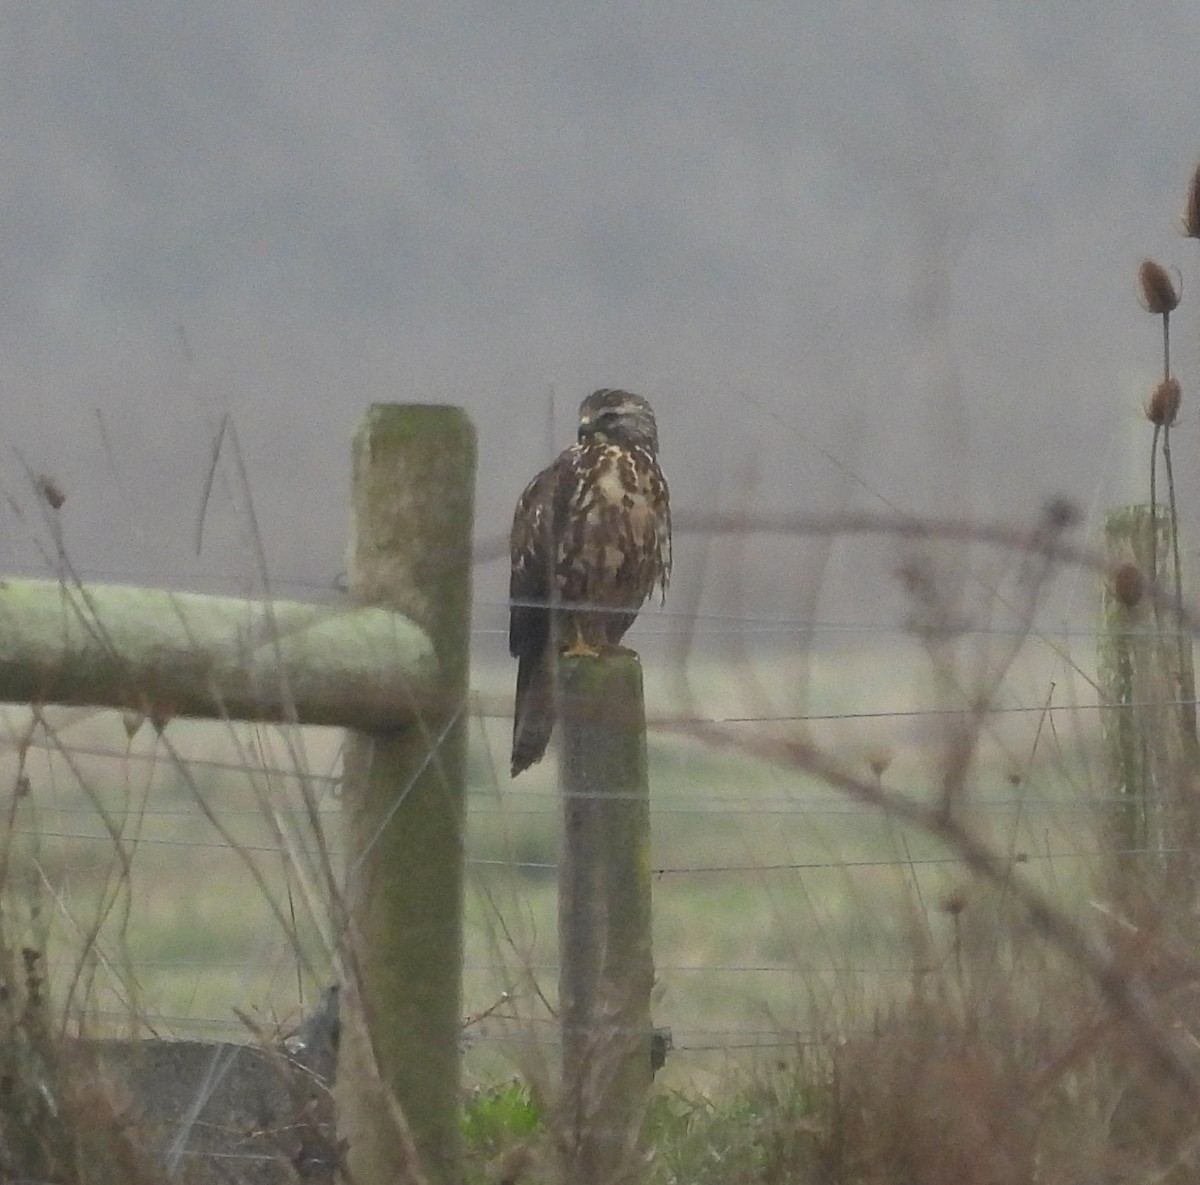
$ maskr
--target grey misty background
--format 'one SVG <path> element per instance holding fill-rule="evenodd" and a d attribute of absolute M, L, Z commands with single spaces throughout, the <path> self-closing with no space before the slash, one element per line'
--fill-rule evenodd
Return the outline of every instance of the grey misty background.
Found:
<path fill-rule="evenodd" d="M 236 591 L 256 587 L 254 545 L 228 452 L 208 511 L 203 554 L 194 554 L 194 527 L 215 424 L 229 412 L 247 465 L 267 566 L 281 592 L 329 596 L 345 543 L 349 436 L 371 400 L 447 401 L 466 405 L 480 430 L 479 534 L 501 536 L 522 483 L 570 436 L 576 401 L 597 385 L 625 385 L 655 400 L 676 507 L 936 510 L 1028 518 L 1050 494 L 1067 493 L 1094 514 L 1131 496 L 1130 473 L 1149 445 L 1137 408 L 1155 373 L 1159 326 L 1136 306 L 1135 268 L 1145 253 L 1182 266 L 1186 298 L 1200 295 L 1200 266 L 1174 228 L 1199 145 L 1200 9 L 1193 3 L 1016 6 L 997 3 L 607 3 L 204 3 L 80 0 L 0 8 L 0 137 L 4 155 L 0 378 L 4 411 L 2 569 L 37 572 L 50 537 L 22 466 L 54 475 L 65 489 L 64 542 L 79 571 L 94 576 Z M 724 544 L 702 564 L 695 539 L 677 543 L 677 586 L 704 578 L 706 610 L 786 616 L 810 567 L 811 548 Z M 896 620 L 884 600 L 894 548 L 835 556 L 820 613 L 836 620 Z M 1189 302 L 1177 319 L 1177 357 L 1186 395 L 1176 452 L 1185 511 L 1198 508 L 1194 363 L 1200 306 Z M 495 562 L 478 571 L 479 624 L 502 626 L 505 570 Z M 1092 592 L 1076 585 L 1073 609 L 1091 612 Z"/>

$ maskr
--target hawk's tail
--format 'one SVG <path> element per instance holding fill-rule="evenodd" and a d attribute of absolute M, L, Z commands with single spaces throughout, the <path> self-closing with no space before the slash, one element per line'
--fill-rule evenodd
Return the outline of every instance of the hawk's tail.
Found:
<path fill-rule="evenodd" d="M 515 699 L 511 771 L 513 778 L 540 760 L 544 755 L 555 723 L 554 685 L 552 659 L 552 651 L 547 647 L 539 651 L 522 653 L 519 658 Z"/>

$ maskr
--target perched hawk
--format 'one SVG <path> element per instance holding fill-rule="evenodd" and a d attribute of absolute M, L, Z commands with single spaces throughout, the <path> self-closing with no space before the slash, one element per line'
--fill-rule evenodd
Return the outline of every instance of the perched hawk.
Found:
<path fill-rule="evenodd" d="M 580 405 L 578 439 L 530 482 L 516 505 L 510 543 L 511 562 L 509 646 L 518 661 L 511 768 L 513 777 L 542 758 L 554 725 L 554 663 L 557 652 L 593 656 L 616 647 L 656 584 L 665 598 L 671 565 L 671 537 L 668 488 L 657 461 L 657 425 L 647 400 L 622 390 L 600 389 Z"/>

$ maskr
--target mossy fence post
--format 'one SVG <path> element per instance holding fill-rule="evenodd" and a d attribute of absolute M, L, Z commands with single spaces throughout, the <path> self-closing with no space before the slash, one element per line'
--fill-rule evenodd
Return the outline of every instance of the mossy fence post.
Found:
<path fill-rule="evenodd" d="M 380 1078 L 399 1101 L 427 1177 L 447 1184 L 459 1181 L 459 1144 L 464 795 L 475 453 L 474 431 L 465 413 L 455 407 L 374 405 L 354 439 L 352 532 L 348 552 L 349 585 L 356 602 L 398 609 L 427 631 L 439 663 L 439 686 L 413 705 L 412 719 L 396 730 L 350 733 L 344 759 L 344 807 L 350 937 L 347 957 L 361 997 L 349 1010 L 338 1073 L 338 1099 L 351 1176 L 362 1185 L 394 1181 L 403 1162 L 379 1095 Z"/>
<path fill-rule="evenodd" d="M 1192 900 L 1191 890 L 1200 880 L 1200 868 L 1192 852 L 1200 835 L 1200 747 L 1197 743 L 1195 685 L 1192 633 L 1173 608 L 1175 600 L 1172 548 L 1175 544 L 1174 524 L 1167 508 L 1136 505 L 1113 509 L 1104 520 L 1104 545 L 1109 575 L 1103 590 L 1099 662 L 1104 750 L 1114 808 L 1112 814 L 1119 895 Z M 1123 568 L 1129 579 L 1113 577 Z"/>
<path fill-rule="evenodd" d="M 558 706 L 561 732 L 559 773 L 563 804 L 563 845 L 559 872 L 560 1018 L 562 1041 L 561 1099 L 563 1179 L 575 1185 L 598 1185 L 617 1180 L 630 1170 L 652 1077 L 650 1000 L 653 983 L 649 797 L 645 715 L 640 661 L 633 654 L 602 658 L 570 657 L 559 661 Z"/>
<path fill-rule="evenodd" d="M 164 724 L 176 716 L 343 727 L 349 730 L 344 772 L 348 927 L 345 961 L 349 977 L 336 1091 L 351 1173 L 359 1185 L 416 1179 L 412 1148 L 434 1182 L 458 1182 L 464 776 L 476 438 L 464 412 L 451 406 L 372 406 L 354 442 L 353 530 L 348 566 L 355 605 L 325 605 L 204 595 L 63 580 L 0 580 L 0 703 L 85 705 L 131 711 Z"/>

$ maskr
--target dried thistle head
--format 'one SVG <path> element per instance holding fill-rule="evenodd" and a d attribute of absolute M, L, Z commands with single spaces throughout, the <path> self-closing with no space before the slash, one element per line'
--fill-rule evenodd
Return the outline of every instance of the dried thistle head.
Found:
<path fill-rule="evenodd" d="M 1181 386 L 1178 379 L 1172 376 L 1163 379 L 1152 392 L 1145 406 L 1145 413 L 1148 420 L 1157 427 L 1170 427 L 1175 424 L 1181 403 Z"/>
<path fill-rule="evenodd" d="M 1110 586 L 1112 594 L 1116 601 L 1126 609 L 1131 609 L 1137 606 L 1143 598 L 1145 590 L 1145 578 L 1140 568 L 1132 562 L 1126 561 L 1115 566 L 1110 575 Z"/>
<path fill-rule="evenodd" d="M 1198 162 L 1192 174 L 1188 190 L 1183 217 L 1183 231 L 1186 237 L 1200 239 L 1200 162 Z"/>
<path fill-rule="evenodd" d="M 1145 259 L 1140 266 L 1138 274 L 1143 306 L 1150 312 L 1157 315 L 1167 315 L 1177 307 L 1180 301 L 1180 296 L 1175 283 L 1165 268 L 1153 260 Z"/>

